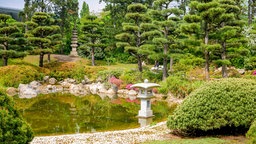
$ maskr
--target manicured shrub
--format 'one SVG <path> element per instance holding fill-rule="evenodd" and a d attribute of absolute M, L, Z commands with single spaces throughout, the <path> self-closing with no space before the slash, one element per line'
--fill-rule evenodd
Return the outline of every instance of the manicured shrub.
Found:
<path fill-rule="evenodd" d="M 17 110 L 14 108 L 14 104 L 12 100 L 7 96 L 2 93 L 0 93 L 0 139 L 0 143 L 7 144 L 25 144 L 30 142 L 33 138 L 33 133 L 31 128 L 23 119 L 19 114 Z"/>
<path fill-rule="evenodd" d="M 246 134 L 246 137 L 250 139 L 248 143 L 251 144 L 255 144 L 256 142 L 256 120 L 254 120 L 254 121 L 250 127 L 250 128 Z"/>
<path fill-rule="evenodd" d="M 175 111 L 173 115 L 169 116 L 167 124 L 169 128 L 179 133 L 195 135 L 216 134 L 220 134 L 220 132 L 226 133 L 245 133 L 246 130 L 248 130 L 252 122 L 256 117 L 256 107 L 255 103 L 256 97 L 256 81 L 247 79 L 232 78 L 228 79 L 223 79 L 210 82 L 205 84 L 201 87 L 190 94 L 183 102 Z"/>
<path fill-rule="evenodd" d="M 21 83 L 28 83 L 34 80 L 39 79 L 40 79 L 41 75 L 39 71 L 35 67 L 24 65 L 11 65 L 9 66 L 1 67 L 0 70 L 0 76 L 1 74 L 0 80 L 0 84 L 7 87 L 19 87 L 17 86 Z"/>

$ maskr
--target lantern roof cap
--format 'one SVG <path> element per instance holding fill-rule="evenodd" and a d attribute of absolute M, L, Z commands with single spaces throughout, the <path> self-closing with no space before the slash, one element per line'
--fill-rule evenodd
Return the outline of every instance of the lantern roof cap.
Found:
<path fill-rule="evenodd" d="M 141 88 L 148 89 L 149 88 L 160 87 L 160 85 L 155 83 L 149 83 L 147 79 L 146 80 L 145 78 L 144 83 L 138 83 L 131 86 L 131 88 Z"/>

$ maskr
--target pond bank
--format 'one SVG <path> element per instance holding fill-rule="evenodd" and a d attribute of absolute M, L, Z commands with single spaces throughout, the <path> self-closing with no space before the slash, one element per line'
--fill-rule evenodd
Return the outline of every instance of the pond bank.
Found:
<path fill-rule="evenodd" d="M 170 132 L 166 125 L 166 121 L 164 122 L 160 122 L 153 126 L 149 126 L 145 127 L 132 129 L 117 131 L 100 132 L 92 133 L 72 134 L 68 135 L 50 136 L 45 136 L 35 137 L 31 143 L 32 144 L 85 144 L 134 144 L 155 140 L 161 140 L 168 139 L 164 136 Z"/>

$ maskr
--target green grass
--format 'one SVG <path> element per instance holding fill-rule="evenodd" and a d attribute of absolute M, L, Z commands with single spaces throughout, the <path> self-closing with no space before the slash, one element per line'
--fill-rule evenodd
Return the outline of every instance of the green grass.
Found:
<path fill-rule="evenodd" d="M 160 141 L 154 141 L 146 142 L 143 144 L 243 144 L 238 141 L 230 140 L 226 140 L 218 138 L 209 137 L 206 137 L 202 138 L 190 138 L 186 139 L 188 138 L 176 139 Z"/>

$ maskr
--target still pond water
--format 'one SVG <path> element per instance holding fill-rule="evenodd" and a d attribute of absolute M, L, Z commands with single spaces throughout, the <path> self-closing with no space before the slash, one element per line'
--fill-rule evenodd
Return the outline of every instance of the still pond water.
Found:
<path fill-rule="evenodd" d="M 47 95 L 42 95 L 35 98 L 29 99 L 22 99 L 16 98 L 14 99 L 17 107 L 22 115 L 31 126 L 36 136 L 37 135 L 50 135 L 65 134 L 80 133 L 89 132 L 104 131 L 125 129 L 139 127 L 138 120 L 136 117 L 140 108 L 140 102 L 138 99 L 134 100 L 117 98 L 118 99 L 102 99 L 96 95 L 92 95 L 83 97 L 79 97 L 73 96 L 69 94 L 51 94 Z M 166 119 L 171 112 L 173 108 L 168 107 L 166 102 L 154 102 L 152 105 L 153 112 L 155 116 L 152 122 L 157 122 Z"/>

